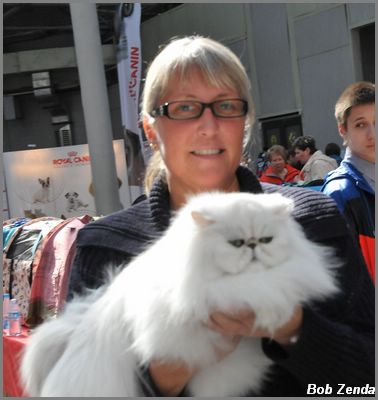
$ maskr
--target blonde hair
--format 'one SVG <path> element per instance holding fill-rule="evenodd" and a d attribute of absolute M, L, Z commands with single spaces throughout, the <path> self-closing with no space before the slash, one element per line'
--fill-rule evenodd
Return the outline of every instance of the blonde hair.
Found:
<path fill-rule="evenodd" d="M 151 156 L 146 167 L 144 179 L 144 193 L 148 196 L 151 190 L 154 181 L 156 177 L 160 176 L 161 178 L 165 179 L 165 167 L 164 162 L 161 156 L 160 151 L 156 150 Z"/>
<path fill-rule="evenodd" d="M 154 119 L 151 115 L 152 110 L 160 105 L 160 99 L 168 92 L 173 77 L 177 78 L 180 82 L 185 83 L 189 82 L 194 72 L 199 72 L 207 84 L 217 87 L 225 87 L 234 89 L 240 97 L 248 102 L 248 113 L 246 118 L 244 144 L 248 142 L 254 120 L 254 111 L 249 78 L 239 58 L 226 46 L 212 39 L 200 36 L 190 36 L 178 39 L 174 39 L 161 50 L 149 66 L 146 77 L 142 97 L 141 110 L 142 118 L 147 118 L 153 125 Z M 154 179 L 159 173 L 161 169 L 165 167 L 160 155 L 156 152 L 147 168 L 145 178 L 145 189 L 147 194 Z"/>

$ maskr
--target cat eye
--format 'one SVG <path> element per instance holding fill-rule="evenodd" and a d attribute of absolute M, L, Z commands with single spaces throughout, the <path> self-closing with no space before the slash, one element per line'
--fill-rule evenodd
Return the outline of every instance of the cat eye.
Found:
<path fill-rule="evenodd" d="M 229 243 L 233 246 L 238 248 L 242 246 L 243 244 L 244 246 L 245 241 L 242 239 L 238 239 L 234 240 L 230 240 Z"/>
<path fill-rule="evenodd" d="M 269 243 L 272 241 L 273 237 L 263 237 L 259 239 L 259 242 L 264 244 Z"/>

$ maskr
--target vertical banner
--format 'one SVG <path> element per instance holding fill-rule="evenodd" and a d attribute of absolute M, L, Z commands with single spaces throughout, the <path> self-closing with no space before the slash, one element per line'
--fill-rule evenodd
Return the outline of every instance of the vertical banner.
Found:
<path fill-rule="evenodd" d="M 52 148 L 10 152 L 3 153 L 3 160 L 10 218 L 23 217 L 33 218 L 47 216 L 62 218 L 69 218 L 86 214 L 96 216 L 93 185 L 88 145 L 77 145 Z M 127 208 L 131 204 L 127 178 L 124 145 L 123 139 L 113 141 L 120 198 L 123 208 Z"/>
<path fill-rule="evenodd" d="M 119 11 L 115 21 L 119 35 L 117 50 L 117 66 L 121 107 L 121 112 L 126 154 L 128 177 L 132 200 L 139 196 L 143 191 L 143 177 L 146 163 L 145 144 L 141 129 L 139 127 L 139 97 L 142 65 L 141 64 L 141 44 L 140 35 L 141 3 L 124 3 L 119 6 Z"/>

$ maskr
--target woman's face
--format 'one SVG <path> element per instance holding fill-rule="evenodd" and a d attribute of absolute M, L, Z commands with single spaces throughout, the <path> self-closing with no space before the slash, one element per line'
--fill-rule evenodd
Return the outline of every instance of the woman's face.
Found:
<path fill-rule="evenodd" d="M 273 169 L 277 171 L 278 172 L 282 172 L 285 167 L 285 161 L 283 157 L 281 155 L 277 154 L 273 154 L 270 159 L 270 163 Z"/>
<path fill-rule="evenodd" d="M 339 130 L 340 134 L 343 138 L 352 153 L 363 159 L 373 163 L 375 163 L 375 103 L 365 104 L 352 107 L 350 114 L 347 119 L 346 129 L 340 125 Z"/>
<path fill-rule="evenodd" d="M 173 120 L 165 116 L 157 117 L 153 126 L 145 122 L 145 132 L 150 142 L 155 142 L 159 147 L 163 159 L 167 168 L 167 177 L 171 195 L 184 198 L 187 194 L 216 189 L 227 191 L 233 191 L 238 190 L 238 184 L 235 172 L 240 163 L 241 158 L 245 121 L 246 117 L 240 117 L 227 119 L 214 116 L 210 108 L 206 108 L 200 118 L 189 120 Z M 241 98 L 235 90 L 227 88 L 216 88 L 207 84 L 196 70 L 187 84 L 183 84 L 177 79 L 173 79 L 166 95 L 162 97 L 157 105 L 178 100 L 194 100 L 207 103 L 222 99 Z"/>

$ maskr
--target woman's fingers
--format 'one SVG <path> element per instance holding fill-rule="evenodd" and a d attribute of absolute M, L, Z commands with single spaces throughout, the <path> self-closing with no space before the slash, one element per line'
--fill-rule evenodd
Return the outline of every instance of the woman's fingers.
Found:
<path fill-rule="evenodd" d="M 265 337 L 272 338 L 283 344 L 289 343 L 293 337 L 298 335 L 302 324 L 303 315 L 303 311 L 301 307 L 297 306 L 293 315 L 293 316 L 274 332 L 272 337 L 272 333 L 266 329 L 259 327 L 254 328 L 255 314 L 250 310 L 238 310 L 240 311 L 226 313 L 218 311 L 213 312 L 206 324 L 208 328 L 218 332 L 225 336 L 230 337 L 238 336 Z"/>
<path fill-rule="evenodd" d="M 241 310 L 234 313 L 213 312 L 210 316 L 210 318 L 207 324 L 208 327 L 224 335 L 233 337 L 238 335 L 243 336 L 248 336 L 251 332 L 255 316 L 254 316 L 253 312 L 245 310 Z"/>

